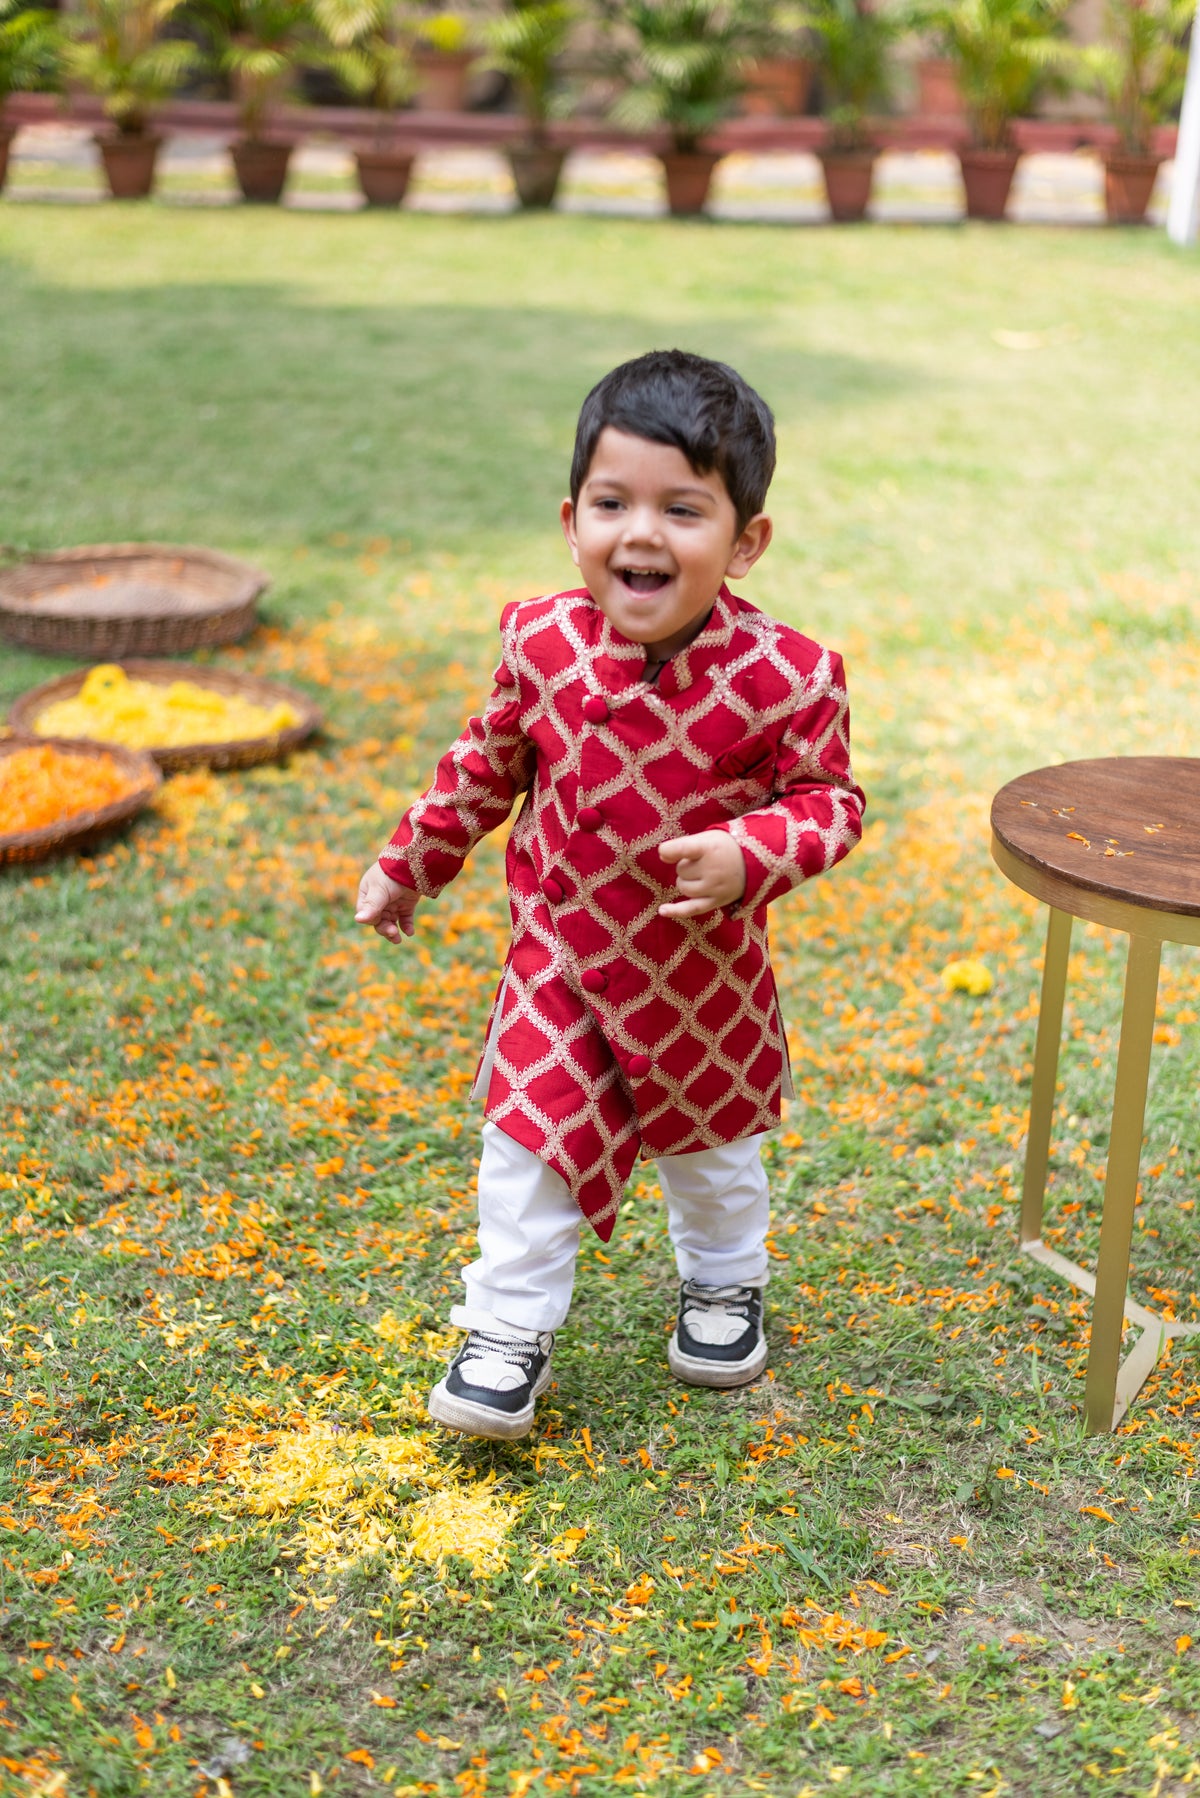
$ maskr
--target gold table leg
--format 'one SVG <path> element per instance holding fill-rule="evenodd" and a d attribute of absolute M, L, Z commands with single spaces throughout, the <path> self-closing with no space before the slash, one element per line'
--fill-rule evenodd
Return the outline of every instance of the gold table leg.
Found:
<path fill-rule="evenodd" d="M 1040 1241 L 1055 1095 L 1069 950 L 1073 923 L 1072 915 L 1050 907 L 1049 912 L 1040 1007 L 1035 1049 L 1019 1237 L 1022 1246 Z"/>
<path fill-rule="evenodd" d="M 1111 1422 L 1102 1422 L 1094 1433 L 1100 1433 L 1117 1426 L 1157 1364 L 1167 1342 L 1174 1338 L 1200 1334 L 1200 1324 L 1190 1324 L 1162 1317 L 1126 1296 L 1123 1305 L 1124 1318 L 1142 1333 L 1121 1365 L 1115 1387 L 1115 1399 L 1111 1408 Z M 1039 1242 L 1024 1245 L 1024 1251 L 1048 1270 L 1094 1298 L 1097 1280 L 1090 1272 Z"/>
<path fill-rule="evenodd" d="M 1155 1016 L 1161 946 L 1156 939 L 1130 935 L 1106 1177 L 1085 1398 L 1086 1427 L 1089 1435 L 1112 1429 L 1128 1282 L 1129 1262 Z"/>
<path fill-rule="evenodd" d="M 1021 1219 L 1021 1248 L 1041 1265 L 1094 1298 L 1091 1337 L 1085 1392 L 1085 1422 L 1089 1435 L 1114 1429 L 1155 1367 L 1169 1339 L 1200 1333 L 1200 1325 L 1162 1318 L 1128 1296 L 1129 1261 L 1157 995 L 1160 943 L 1130 933 L 1097 1274 L 1093 1274 L 1043 1244 L 1040 1238 L 1072 917 L 1051 907 L 1035 1057 Z M 1122 1365 L 1120 1361 L 1124 1320 L 1142 1332 Z"/>

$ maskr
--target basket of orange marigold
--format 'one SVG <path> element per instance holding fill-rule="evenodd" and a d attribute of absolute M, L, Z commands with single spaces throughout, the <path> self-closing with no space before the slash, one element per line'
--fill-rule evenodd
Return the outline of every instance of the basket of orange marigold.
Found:
<path fill-rule="evenodd" d="M 151 801 L 163 778 L 155 760 L 144 753 L 82 741 L 14 737 L 0 742 L 0 865 L 35 861 L 65 850 L 87 848 L 103 836 L 128 822 Z"/>

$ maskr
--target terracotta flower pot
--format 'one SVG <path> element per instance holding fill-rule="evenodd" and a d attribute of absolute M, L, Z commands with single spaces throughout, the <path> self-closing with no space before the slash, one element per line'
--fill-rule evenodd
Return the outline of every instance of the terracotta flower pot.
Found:
<path fill-rule="evenodd" d="M 719 153 L 702 151 L 668 151 L 660 154 L 665 177 L 669 212 L 674 216 L 695 216 L 702 212 L 708 197 L 714 172 L 720 157 Z"/>
<path fill-rule="evenodd" d="M 391 148 L 356 149 L 355 160 L 360 188 L 369 206 L 396 207 L 403 203 L 415 158 L 412 152 Z"/>
<path fill-rule="evenodd" d="M 812 85 L 813 67 L 811 60 L 799 57 L 762 58 L 749 66 L 741 102 L 741 113 L 750 116 L 794 117 L 803 114 L 807 105 Z"/>
<path fill-rule="evenodd" d="M 1156 156 L 1135 156 L 1112 152 L 1104 157 L 1106 215 L 1109 222 L 1116 224 L 1134 224 L 1144 222 L 1147 208 L 1154 189 L 1161 159 Z"/>
<path fill-rule="evenodd" d="M 146 132 L 135 134 L 96 134 L 95 141 L 99 149 L 111 196 L 116 200 L 132 200 L 147 198 L 153 190 L 157 157 L 163 140 L 159 134 Z"/>
<path fill-rule="evenodd" d="M 877 152 L 873 149 L 847 150 L 826 149 L 819 152 L 830 211 L 834 222 L 858 222 L 864 218 L 869 201 Z"/>
<path fill-rule="evenodd" d="M 923 115 L 960 119 L 966 115 L 955 61 L 948 58 L 927 57 L 919 60 L 916 66 L 918 90 L 918 112 Z"/>
<path fill-rule="evenodd" d="M 0 190 L 3 189 L 6 179 L 10 146 L 16 134 L 18 127 L 0 121 Z"/>
<path fill-rule="evenodd" d="M 245 201 L 257 203 L 277 203 L 281 198 L 286 181 L 293 144 L 273 139 L 237 139 L 229 146 L 238 186 Z"/>
<path fill-rule="evenodd" d="M 525 209 L 543 209 L 553 206 L 567 152 L 561 149 L 526 145 L 510 146 L 507 153 L 520 204 Z"/>
<path fill-rule="evenodd" d="M 443 51 L 418 47 L 413 52 L 413 60 L 417 71 L 419 84 L 413 103 L 417 111 L 465 111 L 469 71 L 474 58 L 473 51 Z"/>
<path fill-rule="evenodd" d="M 1019 158 L 1018 151 L 963 148 L 958 153 L 966 200 L 966 214 L 969 219 L 996 221 L 1004 219 L 1013 179 Z"/>

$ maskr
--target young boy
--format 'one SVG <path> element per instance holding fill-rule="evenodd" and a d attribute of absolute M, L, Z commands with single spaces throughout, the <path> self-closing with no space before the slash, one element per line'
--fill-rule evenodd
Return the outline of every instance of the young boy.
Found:
<path fill-rule="evenodd" d="M 507 606 L 501 618 L 502 657 L 483 717 L 472 719 L 361 884 L 356 917 L 394 943 L 411 934 L 418 897 L 436 897 L 474 845 L 526 795 L 506 851 L 513 938 L 473 1092 L 487 1102 L 479 1177 L 479 1258 L 463 1271 L 467 1302 L 450 1312 L 469 1337 L 428 1401 L 433 1418 L 468 1435 L 509 1439 L 526 1434 L 549 1376 L 553 1338 L 568 1313 L 582 1218 L 607 1242 L 623 1189 L 639 1154 L 656 1160 L 681 1282 L 670 1370 L 689 1383 L 728 1388 L 757 1377 L 768 1359 L 762 1321 L 769 1197 L 759 1147 L 791 1089 L 786 1043 L 767 951 L 766 904 L 841 859 L 859 839 L 864 798 L 850 776 L 847 703 L 840 658 L 729 593 L 769 546 L 773 527 L 763 508 L 776 457 L 771 411 L 730 367 L 669 350 L 621 365 L 595 387 L 582 406 L 562 527 L 584 587 Z"/>

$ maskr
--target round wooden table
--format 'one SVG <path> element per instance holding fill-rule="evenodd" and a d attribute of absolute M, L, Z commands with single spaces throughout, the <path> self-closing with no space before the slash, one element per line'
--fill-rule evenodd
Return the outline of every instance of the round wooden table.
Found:
<path fill-rule="evenodd" d="M 1157 1315 L 1129 1298 L 1127 1288 L 1162 941 L 1200 945 L 1200 758 L 1122 757 L 1064 763 L 1020 776 L 996 794 L 991 813 L 993 858 L 1008 879 L 1050 907 L 1034 1064 L 1020 1229 L 1021 1248 L 1094 1299 L 1085 1399 L 1086 1430 L 1093 1434 L 1115 1428 L 1156 1363 L 1167 1339 L 1200 1330 Z M 1077 917 L 1127 933 L 1129 943 L 1096 1276 L 1041 1243 L 1042 1217 L 1072 923 Z M 1142 1332 L 1122 1365 L 1121 1352 L 1125 1318 Z"/>

